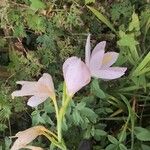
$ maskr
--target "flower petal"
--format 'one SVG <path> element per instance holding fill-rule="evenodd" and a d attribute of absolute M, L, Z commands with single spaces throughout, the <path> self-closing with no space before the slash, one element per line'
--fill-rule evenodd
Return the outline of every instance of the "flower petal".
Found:
<path fill-rule="evenodd" d="M 86 41 L 85 52 L 85 62 L 88 67 L 89 67 L 90 61 L 91 49 L 90 36 L 92 35 L 89 34 Z"/>
<path fill-rule="evenodd" d="M 44 150 L 44 149 L 40 147 L 31 146 L 27 146 L 23 148 L 27 148 L 33 150 Z"/>
<path fill-rule="evenodd" d="M 45 96 L 43 95 L 47 96 L 46 95 L 51 97 L 52 99 L 54 97 L 55 93 L 53 81 L 51 75 L 47 73 L 44 73 L 42 77 L 38 80 L 38 85 L 37 83 L 39 94 L 40 92 L 42 97 L 42 95 Z"/>
<path fill-rule="evenodd" d="M 66 73 L 68 68 L 70 65 L 71 64 L 77 63 L 76 62 L 79 58 L 74 56 L 69 58 L 64 62 L 63 67 L 63 72 L 65 76 L 65 72 Z"/>
<path fill-rule="evenodd" d="M 128 69 L 125 67 L 110 67 L 107 69 L 97 70 L 94 72 L 93 72 L 92 76 L 97 77 L 95 78 L 100 78 L 106 80 L 115 79 L 120 77 L 126 73 L 124 72 Z"/>
<path fill-rule="evenodd" d="M 90 62 L 90 68 L 91 72 L 92 70 L 96 70 L 101 68 L 102 62 L 104 55 L 104 51 L 106 43 L 104 40 L 103 42 L 101 42 L 97 44 L 92 52 Z"/>
<path fill-rule="evenodd" d="M 13 98 L 17 96 L 26 96 L 35 95 L 37 92 L 37 82 L 22 81 L 18 81 L 17 84 L 21 84 L 22 86 L 21 90 L 19 90 L 15 91 L 11 94 Z"/>
<path fill-rule="evenodd" d="M 32 85 L 33 83 L 33 85 L 37 83 L 37 81 L 18 81 L 15 83 L 22 85 Z"/>
<path fill-rule="evenodd" d="M 39 96 L 41 97 L 37 96 L 32 96 L 28 101 L 27 105 L 32 106 L 30 107 L 35 107 L 42 103 L 46 100 L 48 100 L 46 99 L 50 96 Z"/>
<path fill-rule="evenodd" d="M 107 52 L 106 54 L 105 52 L 103 59 L 101 68 L 104 68 L 102 69 L 110 67 L 111 65 L 115 63 L 118 58 L 119 54 L 120 53 L 112 52 Z"/>
<path fill-rule="evenodd" d="M 19 138 L 14 142 L 14 143 L 11 149 L 12 150 L 18 150 L 25 147 L 25 146 L 34 140 L 37 136 L 42 134 L 42 130 L 45 129 L 43 126 L 37 126 L 30 128 L 23 131 L 18 132 L 18 133 L 14 136 Z"/>
<path fill-rule="evenodd" d="M 72 96 L 83 87 L 89 83 L 91 78 L 90 72 L 88 68 L 84 62 L 80 59 L 76 57 L 70 57 L 72 58 L 68 58 L 64 63 L 63 66 L 63 70 L 64 78 L 66 83 L 67 89 L 68 94 L 71 96 Z"/>

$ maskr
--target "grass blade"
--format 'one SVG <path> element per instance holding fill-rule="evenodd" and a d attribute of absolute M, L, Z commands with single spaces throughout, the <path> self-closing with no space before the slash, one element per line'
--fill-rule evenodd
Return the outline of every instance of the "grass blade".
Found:
<path fill-rule="evenodd" d="M 103 14 L 99 12 L 95 9 L 89 6 L 88 7 L 87 5 L 88 9 L 90 9 L 97 18 L 105 24 L 114 32 L 117 34 L 117 32 L 111 23 Z"/>
<path fill-rule="evenodd" d="M 141 72 L 144 68 L 145 70 L 146 65 L 150 62 L 150 52 L 149 52 L 138 66 L 134 71 L 132 74 L 134 76 L 139 76 L 137 75 L 141 74 Z"/>

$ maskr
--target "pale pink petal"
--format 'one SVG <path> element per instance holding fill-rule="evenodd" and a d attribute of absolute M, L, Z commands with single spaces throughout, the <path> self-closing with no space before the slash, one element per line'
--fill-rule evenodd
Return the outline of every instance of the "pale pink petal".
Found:
<path fill-rule="evenodd" d="M 85 62 L 88 67 L 89 67 L 90 61 L 91 49 L 90 36 L 92 35 L 89 34 L 86 41 L 85 52 Z"/>
<path fill-rule="evenodd" d="M 124 75 L 126 70 L 128 69 L 124 67 L 108 67 L 110 68 L 99 70 L 94 71 L 96 72 L 92 72 L 92 76 L 97 77 L 95 78 L 100 78 L 106 80 L 115 79 L 120 77 Z"/>
<path fill-rule="evenodd" d="M 105 52 L 103 59 L 101 68 L 103 68 L 104 69 L 109 67 L 116 62 L 117 58 L 118 60 L 119 53 L 113 52 L 107 52 L 106 54 Z"/>
<path fill-rule="evenodd" d="M 36 126 L 31 128 L 30 128 L 23 131 L 18 132 L 15 136 L 16 137 L 18 137 L 14 143 L 11 149 L 12 150 L 18 150 L 25 147 L 25 146 L 34 140 L 37 136 L 42 134 L 42 130 L 45 129 L 43 126 Z"/>
<path fill-rule="evenodd" d="M 23 148 L 27 148 L 33 150 L 44 150 L 44 149 L 40 147 L 31 146 L 27 146 Z"/>
<path fill-rule="evenodd" d="M 37 83 L 37 81 L 18 81 L 15 83 L 22 85 L 31 85 L 31 86 Z"/>
<path fill-rule="evenodd" d="M 16 96 L 34 96 L 29 99 L 28 104 L 29 105 L 33 107 L 34 107 L 43 102 L 49 97 L 52 99 L 55 99 L 55 95 L 54 86 L 52 79 L 52 78 L 48 73 L 44 73 L 42 77 L 38 80 L 38 82 L 21 81 L 17 81 L 17 84 L 21 84 L 22 86 L 21 90 L 14 91 L 11 95 L 12 95 L 12 99 L 13 98 Z"/>
<path fill-rule="evenodd" d="M 54 85 L 51 75 L 47 73 L 44 73 L 42 77 L 38 80 L 38 85 L 37 83 L 39 94 L 40 92 L 42 97 L 44 95 L 47 96 L 45 95 L 52 97 L 50 98 L 54 97 L 55 94 Z"/>
<path fill-rule="evenodd" d="M 15 91 L 11 94 L 13 98 L 19 96 L 28 96 L 33 95 L 37 93 L 37 82 L 22 81 L 18 81 L 17 84 L 21 84 L 22 86 L 21 90 L 19 90 Z"/>
<path fill-rule="evenodd" d="M 71 96 L 72 96 L 83 87 L 89 83 L 91 78 L 91 76 L 88 68 L 84 63 L 84 62 L 80 61 L 82 60 L 76 57 L 70 57 L 72 58 L 69 58 L 64 62 L 63 66 L 63 70 L 64 78 L 66 83 L 67 89 L 68 94 Z"/>
<path fill-rule="evenodd" d="M 105 49 L 106 45 L 106 41 L 102 41 L 98 43 L 95 47 L 92 52 L 92 55 L 94 55 L 98 52 L 102 50 L 103 52 Z"/>
<path fill-rule="evenodd" d="M 90 70 L 96 70 L 101 68 L 102 62 L 104 55 L 104 51 L 106 43 L 104 40 L 103 42 L 101 42 L 97 44 L 92 52 L 90 62 Z"/>
<path fill-rule="evenodd" d="M 63 70 L 64 76 L 67 70 L 71 63 L 72 64 L 76 63 L 76 60 L 77 62 L 79 58 L 74 56 L 69 58 L 64 62 L 63 66 Z"/>
<path fill-rule="evenodd" d="M 42 103 L 46 100 L 47 100 L 48 96 L 39 96 L 41 97 L 36 96 L 32 96 L 28 101 L 27 105 L 32 106 L 30 107 L 35 107 Z"/>
<path fill-rule="evenodd" d="M 50 90 L 54 91 L 54 86 L 52 78 L 50 74 L 46 73 L 44 73 L 40 79 L 39 78 L 38 83 L 40 83 L 47 86 L 49 89 Z"/>

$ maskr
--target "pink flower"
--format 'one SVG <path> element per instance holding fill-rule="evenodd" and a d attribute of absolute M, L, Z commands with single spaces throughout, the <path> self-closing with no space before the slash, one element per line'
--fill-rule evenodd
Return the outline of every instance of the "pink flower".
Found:
<path fill-rule="evenodd" d="M 71 57 L 69 58 L 64 62 L 63 67 L 63 73 L 67 89 L 67 93 L 71 96 L 72 96 L 83 87 L 89 83 L 91 79 L 90 71 L 89 70 L 85 63 L 83 61 L 82 62 L 80 58 L 76 57 Z"/>
<path fill-rule="evenodd" d="M 54 85 L 52 79 L 52 78 L 48 73 L 44 73 L 42 77 L 36 82 L 37 81 L 32 82 L 28 81 L 18 81 L 15 83 L 19 84 L 23 85 L 22 86 L 21 90 L 14 91 L 12 94 L 12 98 L 20 96 L 32 96 L 28 101 L 28 103 L 27 104 L 32 107 L 35 107 L 43 102 L 49 97 L 52 99 L 56 98 L 55 97 Z"/>
<path fill-rule="evenodd" d="M 37 136 L 42 135 L 45 129 L 43 126 L 34 126 L 36 127 L 32 127 L 23 131 L 18 132 L 14 137 L 17 137 L 17 139 L 14 143 L 11 149 L 12 150 L 18 150 L 22 148 L 29 148 L 33 150 L 42 150 L 42 148 L 38 147 L 30 146 L 26 145 L 28 144 L 34 140 Z"/>
<path fill-rule="evenodd" d="M 23 147 L 25 148 L 33 150 L 44 150 L 44 149 L 40 147 L 30 146 L 25 146 L 27 147 Z"/>
<path fill-rule="evenodd" d="M 87 38 L 85 50 L 85 62 L 89 68 L 90 71 L 92 76 L 98 78 L 100 78 L 106 80 L 115 79 L 120 77 L 126 73 L 124 72 L 128 69 L 125 67 L 111 67 L 116 61 L 118 58 L 119 54 L 115 52 L 109 52 L 105 53 L 105 51 L 106 41 L 103 41 L 97 44 L 91 53 L 90 35 L 90 33 Z"/>

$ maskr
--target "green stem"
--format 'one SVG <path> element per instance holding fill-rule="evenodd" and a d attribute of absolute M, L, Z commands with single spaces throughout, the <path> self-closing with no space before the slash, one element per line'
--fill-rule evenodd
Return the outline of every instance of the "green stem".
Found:
<path fill-rule="evenodd" d="M 55 94 L 51 99 L 52 99 L 54 106 L 56 114 L 57 124 L 57 135 L 56 135 L 52 132 L 46 129 L 44 131 L 46 132 L 43 132 L 43 135 L 47 137 L 53 144 L 63 150 L 67 150 L 67 149 L 62 139 L 62 132 L 61 134 L 62 126 L 62 119 L 63 117 L 59 117 L 62 115 L 59 115 L 59 111 L 58 106 L 56 99 L 56 98 Z M 65 109 L 66 107 L 67 109 L 68 103 L 67 106 L 65 106 L 66 104 L 64 106 Z M 64 116 L 65 113 L 63 113 L 63 116 Z M 65 94 L 64 92 L 63 95 Z M 65 98 L 64 96 L 63 98 Z"/>
<path fill-rule="evenodd" d="M 48 134 L 52 136 L 56 139 L 58 140 L 58 138 L 56 134 L 45 128 L 43 131 L 47 132 Z"/>
<path fill-rule="evenodd" d="M 56 113 L 56 118 L 58 123 L 59 113 L 58 106 L 56 100 L 56 98 L 54 98 L 53 101 Z"/>
<path fill-rule="evenodd" d="M 66 97 L 66 85 L 64 81 L 63 86 L 63 92 L 62 101 L 62 105 L 64 105 Z"/>
<path fill-rule="evenodd" d="M 42 134 L 50 140 L 48 141 L 50 141 L 56 146 L 63 150 L 67 150 L 65 145 L 63 143 L 59 143 L 54 139 L 47 134 L 48 133 L 43 132 Z"/>
<path fill-rule="evenodd" d="M 129 115 L 127 120 L 124 126 L 123 130 L 119 139 L 119 142 L 122 142 L 123 136 L 127 129 L 129 121 L 130 121 L 130 115 Z"/>
<path fill-rule="evenodd" d="M 59 118 L 59 113 L 58 106 L 56 101 L 56 97 L 55 95 L 52 99 L 54 106 L 56 114 L 57 124 L 57 131 L 58 129 L 58 124 L 59 120 L 58 122 Z"/>
<path fill-rule="evenodd" d="M 59 112 L 59 118 L 57 126 L 58 124 L 58 129 L 57 127 L 58 131 L 58 141 L 61 142 L 62 140 L 62 125 L 63 119 L 65 114 L 70 101 L 71 97 L 68 96 L 65 101 L 63 106 L 61 108 Z"/>

